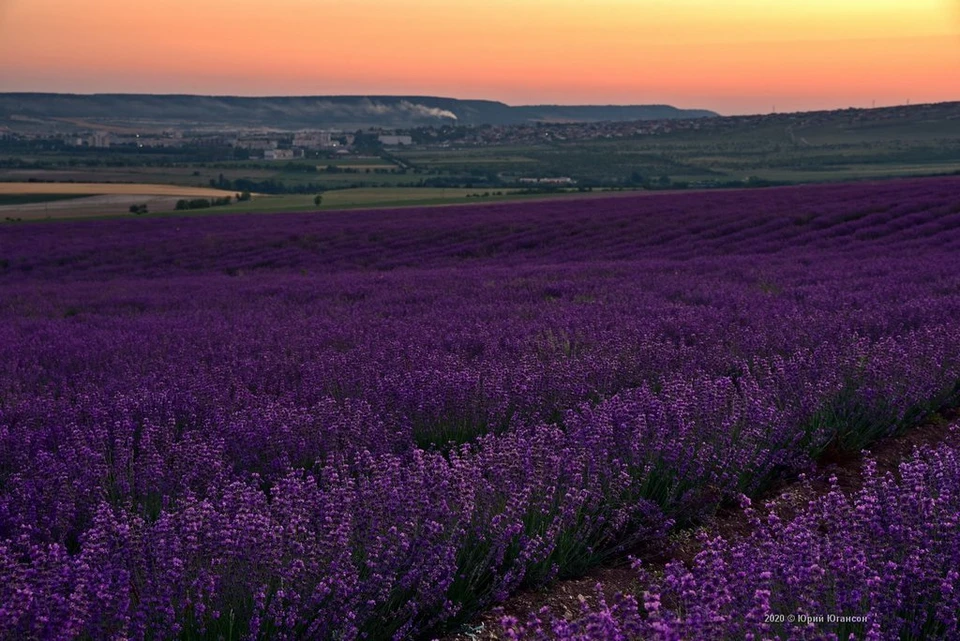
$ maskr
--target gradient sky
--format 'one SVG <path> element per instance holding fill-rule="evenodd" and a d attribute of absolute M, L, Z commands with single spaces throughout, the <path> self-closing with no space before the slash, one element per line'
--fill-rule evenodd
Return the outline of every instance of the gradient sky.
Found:
<path fill-rule="evenodd" d="M 245 95 L 418 94 L 497 99 L 513 104 L 663 103 L 714 109 L 726 114 L 778 111 L 960 100 L 960 0 L 509 0 L 144 0 L 0 0 L 0 91 L 199 93 Z"/>

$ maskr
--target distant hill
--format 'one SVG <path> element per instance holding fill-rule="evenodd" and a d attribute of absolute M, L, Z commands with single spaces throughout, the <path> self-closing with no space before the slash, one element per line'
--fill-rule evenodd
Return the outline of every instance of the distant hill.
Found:
<path fill-rule="evenodd" d="M 628 121 L 686 119 L 716 117 L 720 115 L 709 110 L 687 109 L 679 109 L 670 105 L 586 106 L 539 105 L 535 106 L 526 106 L 510 107 L 512 114 L 520 117 L 520 121 L 573 122 Z"/>
<path fill-rule="evenodd" d="M 511 106 L 497 101 L 469 100 L 421 96 L 365 96 L 247 97 L 180 95 L 107 94 L 0 93 L 0 125 L 7 124 L 13 119 L 22 123 L 56 121 L 63 125 L 116 124 L 136 122 L 141 124 L 249 127 L 260 126 L 287 129 L 310 127 L 336 127 L 345 129 L 371 127 L 396 128 L 453 123 L 465 125 L 506 125 L 539 122 L 582 122 L 703 118 L 718 115 L 708 110 L 685 110 L 665 105 L 605 106 Z"/>

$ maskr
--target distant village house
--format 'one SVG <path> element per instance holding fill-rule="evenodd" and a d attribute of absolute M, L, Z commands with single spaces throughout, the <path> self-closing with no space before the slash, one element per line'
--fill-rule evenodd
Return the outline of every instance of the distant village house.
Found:
<path fill-rule="evenodd" d="M 519 182 L 523 184 L 555 185 L 568 185 L 575 184 L 576 181 L 570 177 L 544 177 L 532 178 L 528 177 L 526 178 L 520 178 Z"/>
<path fill-rule="evenodd" d="M 285 149 L 269 149 L 264 151 L 264 160 L 291 160 L 299 157 L 303 157 L 303 153 L 302 150 Z"/>
<path fill-rule="evenodd" d="M 311 150 L 327 149 L 335 146 L 332 140 L 331 132 L 327 131 L 301 131 L 294 134 L 292 145 L 296 147 Z"/>

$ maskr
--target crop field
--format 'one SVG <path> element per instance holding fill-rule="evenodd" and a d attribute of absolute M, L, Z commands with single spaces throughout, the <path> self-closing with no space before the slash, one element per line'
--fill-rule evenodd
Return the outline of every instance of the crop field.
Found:
<path fill-rule="evenodd" d="M 518 198 L 514 190 L 503 190 L 500 196 L 491 196 L 491 190 L 452 188 L 361 188 L 351 189 L 333 189 L 322 193 L 322 202 L 320 207 L 314 204 L 314 195 L 294 196 L 260 196 L 248 202 L 237 203 L 218 211 L 238 211 L 261 212 L 334 210 L 339 209 L 470 203 L 481 200 Z"/>
<path fill-rule="evenodd" d="M 46 203 L 83 197 L 83 194 L 26 194 L 21 193 L 17 194 L 0 194 L 0 206 L 19 205 L 28 205 L 42 203 Z"/>
<path fill-rule="evenodd" d="M 351 169 L 364 170 L 368 169 L 372 170 L 379 169 L 389 170 L 393 169 L 397 169 L 397 165 L 393 164 L 375 163 L 358 163 L 340 162 L 338 163 L 327 163 L 327 166 L 334 166 L 343 169 Z M 318 169 L 322 169 L 324 167 L 318 164 Z"/>
<path fill-rule="evenodd" d="M 823 455 L 846 457 L 960 404 L 960 178 L 937 179 L 410 209 L 171 218 L 138 218 L 5 226 L 0 234 L 0 639 L 431 639 L 451 632 L 514 593 L 576 575 L 637 550 L 656 550 L 670 536 L 799 475 Z M 825 624 L 788 638 L 956 638 L 960 536 L 956 454 L 946 446 L 917 453 L 897 479 L 877 477 L 852 498 L 831 494 L 781 522 L 765 519 L 746 543 L 717 541 L 697 566 L 646 577 L 645 594 L 583 611 L 582 618 L 553 626 L 542 612 L 509 624 L 503 639 L 708 639 L 779 638 L 763 621 L 778 603 L 864 617 L 864 621 Z"/>
<path fill-rule="evenodd" d="M 56 183 L 0 182 L 0 195 L 15 194 L 58 194 L 83 195 L 141 195 L 195 197 L 210 197 L 232 195 L 232 192 L 208 188 L 146 183 L 138 184 L 110 183 Z"/>
<path fill-rule="evenodd" d="M 0 183 L 0 215 L 21 220 L 97 217 L 129 213 L 129 206 L 146 204 L 151 212 L 173 211 L 179 198 L 204 198 L 234 196 L 233 192 L 201 187 L 188 187 L 175 185 L 110 183 Z"/>
<path fill-rule="evenodd" d="M 306 184 L 321 184 L 327 187 L 347 187 L 357 184 L 369 187 L 388 185 L 408 184 L 414 180 L 412 176 L 395 173 L 382 173 L 388 170 L 387 164 L 380 158 L 375 164 L 366 164 L 374 161 L 349 162 L 320 160 L 321 170 L 315 171 L 318 161 L 292 163 L 277 161 L 204 163 L 200 162 L 186 163 L 182 166 L 140 166 L 136 165 L 114 166 L 107 165 L 66 167 L 63 158 L 50 155 L 41 155 L 37 158 L 53 167 L 37 169 L 0 168 L 0 181 L 24 182 L 32 179 L 36 181 L 74 183 L 82 182 L 127 183 L 158 185 L 181 185 L 188 188 L 208 188 L 211 180 L 217 181 L 222 176 L 228 179 L 245 179 L 253 181 L 279 181 L 291 188 Z M 329 173 L 321 169 L 330 165 L 352 173 Z M 309 167 L 311 171 L 288 171 L 288 166 Z M 104 155 L 105 160 L 116 160 L 116 156 Z M 396 170 L 396 164 L 388 167 Z"/>
<path fill-rule="evenodd" d="M 319 207 L 314 203 L 315 194 L 301 195 L 273 195 L 255 194 L 251 200 L 233 203 L 229 205 L 195 210 L 175 211 L 175 205 L 179 197 L 139 195 L 110 195 L 92 196 L 80 194 L 65 195 L 51 194 L 9 195 L 9 202 L 0 194 L 0 213 L 24 221 L 53 219 L 130 217 L 129 208 L 130 204 L 144 204 L 148 206 L 149 215 L 186 217 L 246 213 L 311 212 L 346 209 L 389 208 L 530 200 L 589 197 L 589 193 L 567 191 L 548 194 L 524 193 L 517 190 L 488 190 L 453 188 L 390 188 L 386 187 L 333 189 L 322 193 L 322 202 Z M 205 190 L 218 196 L 234 195 L 229 192 Z"/>
<path fill-rule="evenodd" d="M 239 167 L 224 163 L 225 167 L 209 167 L 202 164 L 186 166 L 125 166 L 113 167 L 109 166 L 71 167 L 57 156 L 48 155 L 40 157 L 54 164 L 55 168 L 33 169 L 0 168 L 0 181 L 9 182 L 25 182 L 32 179 L 36 182 L 61 182 L 126 183 L 160 185 L 180 185 L 193 188 L 197 187 L 202 188 L 208 187 L 210 178 L 216 180 L 222 172 L 231 177 L 243 177 L 255 180 L 263 180 L 277 177 L 281 172 L 279 168 L 270 170 L 261 168 Z"/>

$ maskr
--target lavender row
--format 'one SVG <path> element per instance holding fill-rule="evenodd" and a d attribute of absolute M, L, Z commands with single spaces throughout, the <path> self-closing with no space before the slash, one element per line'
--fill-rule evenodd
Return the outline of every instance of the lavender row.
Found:
<path fill-rule="evenodd" d="M 679 288 L 697 272 L 675 275 L 649 269 L 643 280 L 629 275 L 631 263 L 603 279 L 592 272 L 566 286 L 567 303 L 540 297 L 541 282 L 528 278 L 513 297 L 508 286 L 484 295 L 448 295 L 443 306 L 424 305 L 429 281 L 420 273 L 383 278 L 368 307 L 350 302 L 342 312 L 318 307 L 314 316 L 299 301 L 319 288 L 314 282 L 269 280 L 226 293 L 172 280 L 168 297 L 154 291 L 141 311 L 128 312 L 137 282 L 120 284 L 129 290 L 43 290 L 20 298 L 5 327 L 0 368 L 4 372 L 0 466 L 7 478 L 54 474 L 41 485 L 50 496 L 74 496 L 80 486 L 89 498 L 63 510 L 33 489 L 7 490 L 4 501 L 29 506 L 33 524 L 58 521 L 57 535 L 40 529 L 38 538 L 76 539 L 107 486 L 118 503 L 146 504 L 150 493 L 175 501 L 181 494 L 186 465 L 209 466 L 204 457 L 169 458 L 178 443 L 222 442 L 223 466 L 239 480 L 256 473 L 271 481 L 292 467 L 311 470 L 331 457 L 352 460 L 362 453 L 405 456 L 418 447 L 471 441 L 483 433 L 546 423 L 568 426 L 595 404 L 640 388 L 660 390 L 684 381 L 728 381 L 743 396 L 752 395 L 749 376 L 761 376 L 771 403 L 786 407 L 788 395 L 810 388 L 789 419 L 793 428 L 815 421 L 852 426 L 836 437 L 854 449 L 876 429 L 917 417 L 898 415 L 917 405 L 922 412 L 945 402 L 954 383 L 956 319 L 960 316 L 960 278 L 950 262 L 936 257 L 899 268 L 884 261 L 866 263 L 823 257 L 826 264 L 805 273 L 803 285 L 786 269 L 766 271 L 790 293 L 768 293 L 751 277 L 699 278 L 702 293 Z M 75 298 L 82 311 L 67 318 L 44 314 L 43 306 L 58 308 Z M 471 282 L 468 274 L 433 275 L 435 292 L 449 282 Z M 415 301 L 395 300 L 410 278 L 420 284 Z M 257 292 L 266 289 L 271 303 L 257 303 Z M 702 393 L 694 384 L 676 400 Z M 708 425 L 721 419 L 707 415 L 695 419 Z M 196 300 L 206 300 L 207 309 L 190 309 Z M 867 406 L 858 405 L 857 394 L 868 395 Z M 0 521 L 0 533 L 9 531 L 11 521 Z M 903 366 L 917 371 L 900 378 Z M 473 283 L 492 275 L 483 270 Z M 512 317 L 522 309 L 530 318 Z"/>
<path fill-rule="evenodd" d="M 141 281 L 120 279 L 81 286 L 24 282 L 5 287 L 6 305 L 0 313 L 0 375 L 8 420 L 26 423 L 75 420 L 71 414 L 111 413 L 111 405 L 138 390 L 177 405 L 182 422 L 195 427 L 286 422 L 291 428 L 315 431 L 323 425 L 300 425 L 314 416 L 330 423 L 328 414 L 347 404 L 372 427 L 368 435 L 352 433 L 339 444 L 332 434 L 305 453 L 312 458 L 348 448 L 402 452 L 412 446 L 467 441 L 484 432 L 501 431 L 516 423 L 559 422 L 567 409 L 674 376 L 735 373 L 753 361 L 789 357 L 798 351 L 882 341 L 905 332 L 952 323 L 960 311 L 960 279 L 950 255 L 934 254 L 908 261 L 892 259 L 852 260 L 825 254 L 809 267 L 790 260 L 713 259 L 667 266 L 637 261 L 588 268 L 564 266 L 508 271 L 496 266 L 466 270 L 411 271 L 375 276 L 344 274 L 322 279 L 298 276 L 262 276 L 233 286 L 225 277 Z M 383 439 L 378 423 L 390 424 L 391 437 Z"/>
<path fill-rule="evenodd" d="M 832 477 L 829 493 L 813 501 L 796 516 L 782 521 L 773 510 L 762 519 L 743 497 L 753 532 L 738 542 L 703 535 L 703 549 L 690 564 L 673 561 L 658 576 L 640 569 L 638 595 L 618 595 L 608 603 L 598 585 L 598 605 L 588 606 L 574 621 L 556 617 L 546 608 L 523 621 L 511 617 L 503 620 L 505 638 L 520 640 L 572 640 L 789 639 L 954 639 L 960 634 L 960 453 L 955 447 L 945 445 L 917 450 L 911 459 L 901 464 L 898 475 L 879 475 L 872 460 L 866 462 L 863 488 L 848 497 Z"/>
<path fill-rule="evenodd" d="M 240 276 L 262 271 L 324 273 L 347 270 L 380 271 L 397 269 L 472 266 L 493 261 L 507 266 L 642 259 L 684 260 L 706 256 L 790 254 L 801 257 L 811 250 L 866 256 L 894 253 L 911 257 L 935 248 L 954 251 L 960 248 L 960 204 L 957 200 L 960 178 L 944 178 L 764 190 L 615 197 L 576 201 L 313 214 L 288 214 L 75 222 L 7 227 L 0 237 L 0 278 L 22 275 L 58 280 L 95 279 L 133 275 L 164 278 L 179 274 L 216 273 Z"/>

